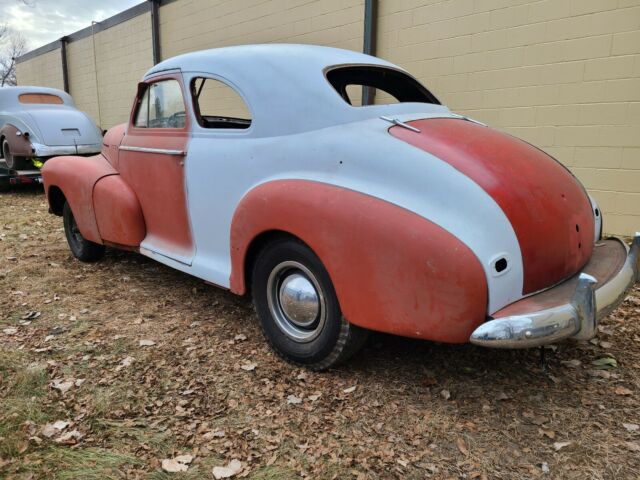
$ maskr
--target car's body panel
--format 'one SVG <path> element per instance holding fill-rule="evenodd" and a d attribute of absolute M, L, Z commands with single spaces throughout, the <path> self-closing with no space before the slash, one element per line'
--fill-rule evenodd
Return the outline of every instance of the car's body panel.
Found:
<path fill-rule="evenodd" d="M 76 156 L 56 157 L 46 162 L 42 169 L 43 178 L 45 182 L 45 191 L 51 205 L 51 196 L 50 191 L 52 187 L 59 188 L 62 192 L 69 204 L 76 220 L 77 226 L 84 238 L 93 242 L 102 244 L 103 240 L 100 234 L 93 205 L 93 189 L 98 180 L 106 176 L 119 174 L 100 153 L 90 158 Z M 118 211 L 112 210 L 112 215 L 120 215 Z"/>
<path fill-rule="evenodd" d="M 231 267 L 229 248 L 230 224 L 237 205 L 243 196 L 256 186 L 269 181 L 287 179 L 313 180 L 368 194 L 411 211 L 447 230 L 471 249 L 485 268 L 490 291 L 489 310 L 494 311 L 522 297 L 522 272 L 518 242 L 510 223 L 495 201 L 473 181 L 448 164 L 389 135 L 387 122 L 377 118 L 322 130 L 321 135 L 311 132 L 274 138 L 251 138 L 250 134 L 219 134 L 213 142 L 210 136 L 193 136 L 185 163 L 190 218 L 197 251 L 192 263 L 195 274 L 216 284 L 228 287 Z M 510 272 L 497 277 L 491 274 L 490 262 L 496 255 L 507 252 L 513 260 Z M 424 113 L 415 114 L 413 118 L 452 116 L 444 107 L 423 105 Z M 496 236 L 483 235 L 489 228 Z M 311 219 L 316 212 L 308 212 Z"/>
<path fill-rule="evenodd" d="M 75 154 L 90 154 L 99 153 L 101 146 L 101 132 L 92 120 L 84 113 L 76 109 L 70 95 L 60 90 L 42 87 L 5 87 L 0 90 L 0 127 L 10 124 L 22 133 L 28 133 L 28 139 L 23 138 L 23 142 L 16 142 L 16 136 L 5 136 L 0 132 L 0 138 L 6 138 L 9 142 L 12 153 L 16 155 L 37 157 L 42 158 L 56 155 Z M 36 97 L 42 94 L 53 95 L 61 100 L 60 104 L 40 103 L 24 103 L 19 100 L 21 94 L 26 94 Z M 30 142 L 30 146 L 27 151 L 24 141 Z"/>
<path fill-rule="evenodd" d="M 514 229 L 520 246 L 524 272 L 523 294 L 533 293 L 568 278 L 585 265 L 593 251 L 594 217 L 590 201 L 582 186 L 562 165 L 540 150 L 518 139 L 472 122 L 447 119 L 409 121 L 420 133 L 396 126 L 389 130 L 393 135 L 445 161 L 480 185 L 498 204 L 506 215 Z"/>
<path fill-rule="evenodd" d="M 28 138 L 23 135 L 21 129 L 10 123 L 5 123 L 0 130 L 0 138 L 6 139 L 8 141 L 12 154 L 22 156 L 29 156 L 33 154 L 32 145 Z"/>
<path fill-rule="evenodd" d="M 109 175 L 98 180 L 93 189 L 93 202 L 97 226 L 102 240 L 111 244 L 129 247 L 139 247 L 146 234 L 145 219 L 137 197 L 133 190 L 123 179 L 121 175 Z M 119 213 L 114 216 L 114 211 Z"/>
<path fill-rule="evenodd" d="M 114 168 L 118 170 L 119 147 L 125 135 L 127 124 L 123 123 L 115 126 L 108 130 L 108 131 L 103 138 L 103 144 L 101 153 Z"/>
<path fill-rule="evenodd" d="M 405 209 L 371 196 L 343 188 L 311 181 L 283 180 L 261 184 L 243 198 L 234 215 L 231 234 L 233 273 L 232 290 L 241 289 L 246 253 L 252 239 L 276 226 L 307 243 L 323 262 L 332 280 L 344 315 L 353 323 L 365 328 L 400 335 L 450 342 L 466 342 L 474 329 L 484 321 L 487 301 L 487 289 L 484 271 L 474 253 L 460 241 L 440 227 Z"/>

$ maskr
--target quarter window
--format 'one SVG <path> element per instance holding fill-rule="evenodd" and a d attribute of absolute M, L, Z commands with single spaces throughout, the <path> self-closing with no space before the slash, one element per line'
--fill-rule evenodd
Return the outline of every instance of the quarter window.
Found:
<path fill-rule="evenodd" d="M 224 83 L 211 78 L 198 77 L 191 80 L 191 91 L 194 103 L 194 109 L 199 123 L 203 128 L 222 129 L 246 129 L 250 127 L 252 121 L 249 109 L 241 97 L 235 90 Z"/>
<path fill-rule="evenodd" d="M 186 124 L 186 115 L 184 102 L 180 85 L 178 81 L 174 80 L 164 80 L 149 85 L 142 98 L 136 116 L 134 124 L 136 127 L 149 128 L 184 128 Z"/>

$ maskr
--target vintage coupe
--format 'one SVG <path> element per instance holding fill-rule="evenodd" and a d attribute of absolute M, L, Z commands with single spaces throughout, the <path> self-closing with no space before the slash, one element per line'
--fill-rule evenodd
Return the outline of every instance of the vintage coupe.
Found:
<path fill-rule="evenodd" d="M 0 143 L 2 155 L 9 170 L 24 170 L 38 166 L 48 158 L 60 155 L 79 155 L 100 153 L 102 144 L 102 134 L 93 121 L 84 113 L 75 108 L 72 98 L 66 93 L 60 90 L 42 87 L 6 87 L 0 88 Z"/>
<path fill-rule="evenodd" d="M 72 156 L 53 158 L 42 169 L 51 212 L 61 215 L 72 254 L 84 262 L 100 259 L 106 246 L 135 250 L 160 262 L 240 294 L 251 293 L 266 339 L 285 359 L 320 370 L 347 359 L 362 343 L 368 329 L 441 342 L 470 342 L 484 346 L 513 348 L 538 346 L 567 338 L 588 339 L 596 333 L 596 321 L 621 301 L 638 277 L 639 235 L 630 247 L 618 239 L 601 239 L 601 212 L 574 176 L 558 162 L 535 147 L 450 111 L 407 72 L 383 60 L 354 52 L 316 46 L 284 45 L 251 45 L 194 52 L 163 61 L 149 70 L 139 85 L 129 122 L 108 131 L 101 154 L 88 159 Z M 363 85 L 389 104 L 359 106 Z"/>

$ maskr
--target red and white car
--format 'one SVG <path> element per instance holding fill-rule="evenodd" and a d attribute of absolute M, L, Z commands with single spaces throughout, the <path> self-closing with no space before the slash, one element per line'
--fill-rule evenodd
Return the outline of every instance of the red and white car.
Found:
<path fill-rule="evenodd" d="M 140 83 L 129 122 L 113 128 L 105 135 L 102 153 L 90 158 L 70 156 L 51 159 L 42 170 L 51 212 L 62 216 L 69 245 L 75 257 L 86 262 L 102 257 L 105 246 L 135 250 L 162 263 L 242 295 L 250 291 L 267 340 L 286 359 L 316 369 L 324 369 L 346 359 L 362 344 L 367 329 L 435 341 L 513 348 L 538 346 L 567 338 L 587 339 L 595 335 L 597 319 L 618 304 L 637 280 L 640 236 L 629 247 L 618 239 L 601 239 L 601 213 L 578 180 L 562 165 L 536 147 L 450 111 L 406 71 L 378 58 L 339 49 L 296 45 L 255 45 L 200 51 L 169 59 L 151 68 Z M 358 106 L 363 86 L 389 104 Z M 240 103 L 246 103 L 246 114 L 226 114 Z"/>

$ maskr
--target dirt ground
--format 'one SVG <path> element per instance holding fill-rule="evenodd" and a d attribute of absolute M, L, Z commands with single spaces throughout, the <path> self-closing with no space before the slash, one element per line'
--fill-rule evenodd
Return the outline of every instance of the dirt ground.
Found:
<path fill-rule="evenodd" d="M 40 189 L 0 193 L 0 478 L 30 479 L 213 478 L 213 468 L 230 466 L 236 477 L 253 479 L 326 478 L 428 478 L 513 479 L 537 478 L 614 479 L 640 478 L 640 289 L 602 324 L 596 341 L 564 343 L 546 351 L 548 370 L 542 371 L 538 351 L 505 351 L 436 344 L 373 334 L 364 350 L 350 363 L 327 373 L 311 373 L 285 363 L 268 350 L 249 302 L 133 253 L 109 251 L 101 263 L 83 264 L 69 256 L 60 218 L 50 215 Z M 161 466 L 168 467 L 188 469 L 180 473 L 167 473 Z"/>

